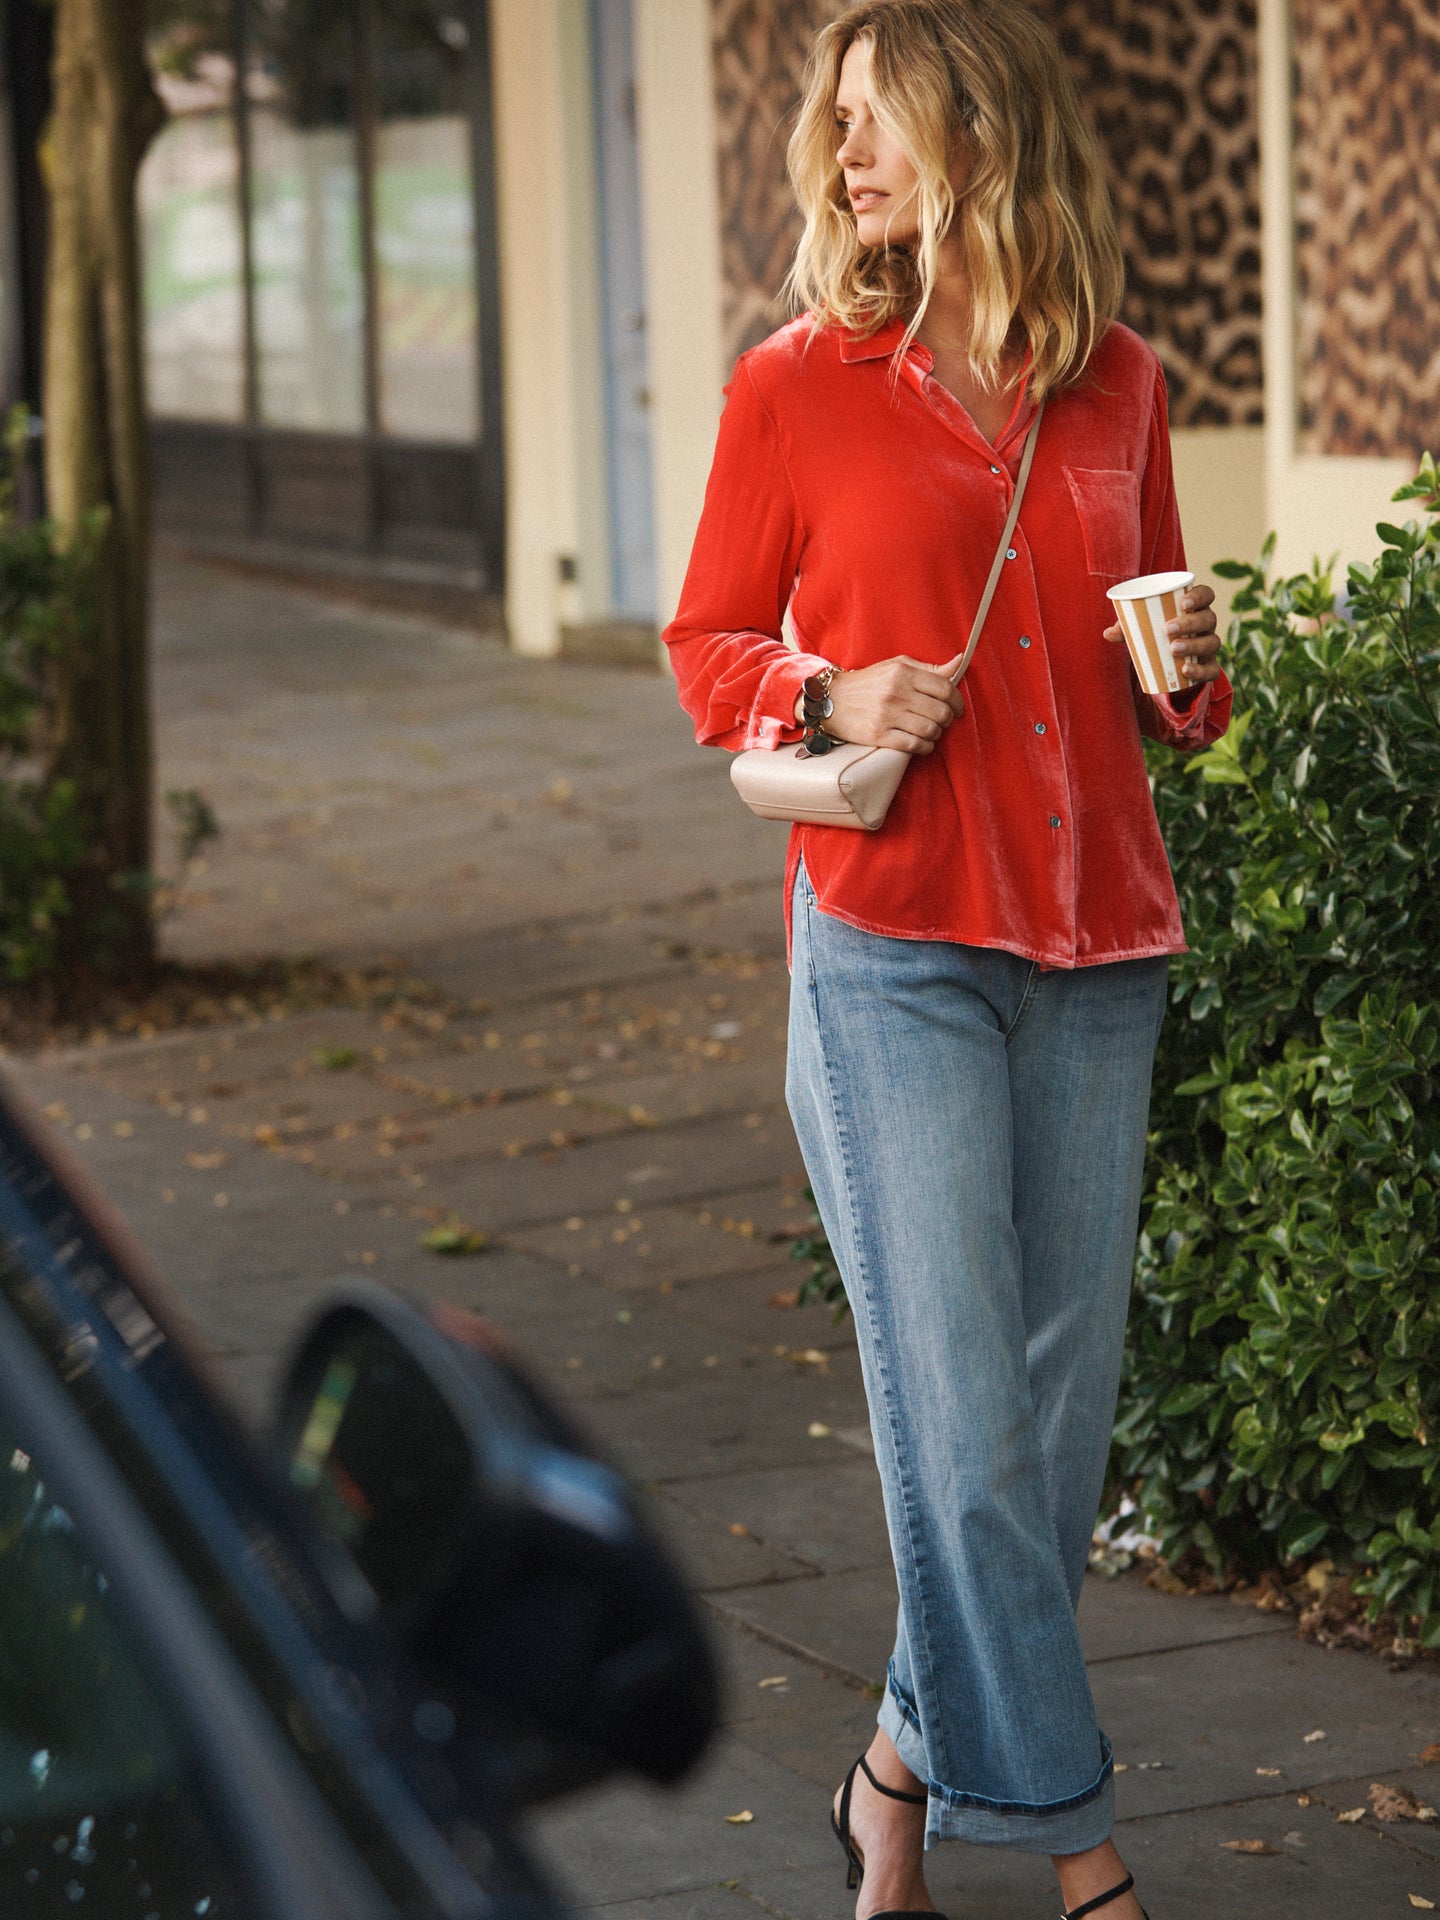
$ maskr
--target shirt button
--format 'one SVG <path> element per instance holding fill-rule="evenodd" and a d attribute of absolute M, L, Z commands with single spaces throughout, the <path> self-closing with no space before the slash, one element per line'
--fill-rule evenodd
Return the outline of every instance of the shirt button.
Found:
<path fill-rule="evenodd" d="M 1017 550 L 1010 546 L 1007 550 L 1006 558 L 1012 560 L 1017 557 Z"/>
<path fill-rule="evenodd" d="M 1044 735 L 1047 730 L 1046 723 L 1042 722 L 1036 722 L 1033 730 L 1039 735 Z"/>
<path fill-rule="evenodd" d="M 1049 822 L 1052 829 L 1059 828 L 1061 824 L 1060 816 L 1051 814 Z"/>
<path fill-rule="evenodd" d="M 993 474 L 999 474 L 1001 470 L 998 465 L 992 464 L 990 469 Z"/>
<path fill-rule="evenodd" d="M 1030 635 L 1020 635 L 1018 644 L 1024 649 L 1028 649 L 1032 643 Z"/>

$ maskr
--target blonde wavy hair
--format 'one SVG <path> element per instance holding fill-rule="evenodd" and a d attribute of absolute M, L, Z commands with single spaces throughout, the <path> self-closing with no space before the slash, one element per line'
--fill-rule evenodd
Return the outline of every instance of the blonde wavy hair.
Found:
<path fill-rule="evenodd" d="M 970 366 L 986 392 L 999 383 L 1002 354 L 1030 341 L 1034 398 L 1079 378 L 1096 344 L 1120 311 L 1125 268 L 1100 150 L 1057 40 L 1024 0 L 860 0 L 819 33 L 806 66 L 803 101 L 787 154 L 788 172 L 806 224 L 785 286 L 793 309 L 868 335 L 900 316 L 908 322 L 895 367 L 920 327 L 938 277 L 941 241 L 955 227 L 974 298 Z M 834 114 L 841 67 L 848 48 L 862 37 L 873 45 L 869 105 L 878 123 L 899 142 L 918 176 L 918 236 L 907 246 L 862 247 L 836 157 L 843 139 Z M 948 176 L 961 142 L 972 158 L 968 184 L 957 200 Z"/>

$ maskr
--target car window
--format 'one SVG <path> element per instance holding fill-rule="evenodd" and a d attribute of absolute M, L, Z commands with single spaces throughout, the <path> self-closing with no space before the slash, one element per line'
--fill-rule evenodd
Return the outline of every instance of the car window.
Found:
<path fill-rule="evenodd" d="M 228 1841 L 167 1708 L 164 1688 L 138 1652 L 102 1570 L 94 1564 L 68 1513 L 48 1494 L 40 1468 L 0 1416 L 0 1908 L 6 1916 L 89 1914 L 108 1920 L 240 1920 L 248 1909 L 229 1861 Z"/>

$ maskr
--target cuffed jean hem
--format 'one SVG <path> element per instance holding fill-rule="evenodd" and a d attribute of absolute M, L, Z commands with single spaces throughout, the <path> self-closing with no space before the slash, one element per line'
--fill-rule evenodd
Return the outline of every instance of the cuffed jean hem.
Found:
<path fill-rule="evenodd" d="M 897 1689 L 892 1673 L 878 1715 L 878 1724 L 891 1740 L 904 1764 L 921 1780 L 927 1781 L 928 1799 L 925 1845 L 927 1851 L 948 1840 L 1009 1846 L 1018 1850 L 1053 1855 L 1083 1852 L 1109 1839 L 1114 1827 L 1114 1780 L 1111 1747 L 1102 1732 L 1102 1758 L 1093 1784 L 1061 1803 L 1040 1806 L 995 1802 L 928 1780 L 928 1763 L 924 1743 L 912 1709 Z"/>

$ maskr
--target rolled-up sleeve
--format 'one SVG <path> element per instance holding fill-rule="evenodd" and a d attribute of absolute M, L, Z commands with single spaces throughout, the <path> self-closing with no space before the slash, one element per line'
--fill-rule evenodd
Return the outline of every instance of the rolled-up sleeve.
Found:
<path fill-rule="evenodd" d="M 1168 421 L 1168 395 L 1163 371 L 1157 360 L 1147 462 L 1141 488 L 1142 549 L 1145 573 L 1188 570 L 1174 480 Z M 1226 675 L 1181 694 L 1158 697 L 1147 694 L 1132 673 L 1132 689 L 1141 732 L 1154 740 L 1186 751 L 1206 747 L 1225 733 L 1230 721 L 1233 693 Z"/>
<path fill-rule="evenodd" d="M 783 621 L 801 559 L 805 538 L 778 431 L 743 356 L 729 386 L 701 517 L 676 616 L 663 634 L 676 677 L 679 700 L 694 722 L 698 742 L 736 750 L 758 746 L 775 747 L 802 736 L 793 714 L 801 681 L 827 663 L 820 657 L 792 650 L 782 639 Z"/>

